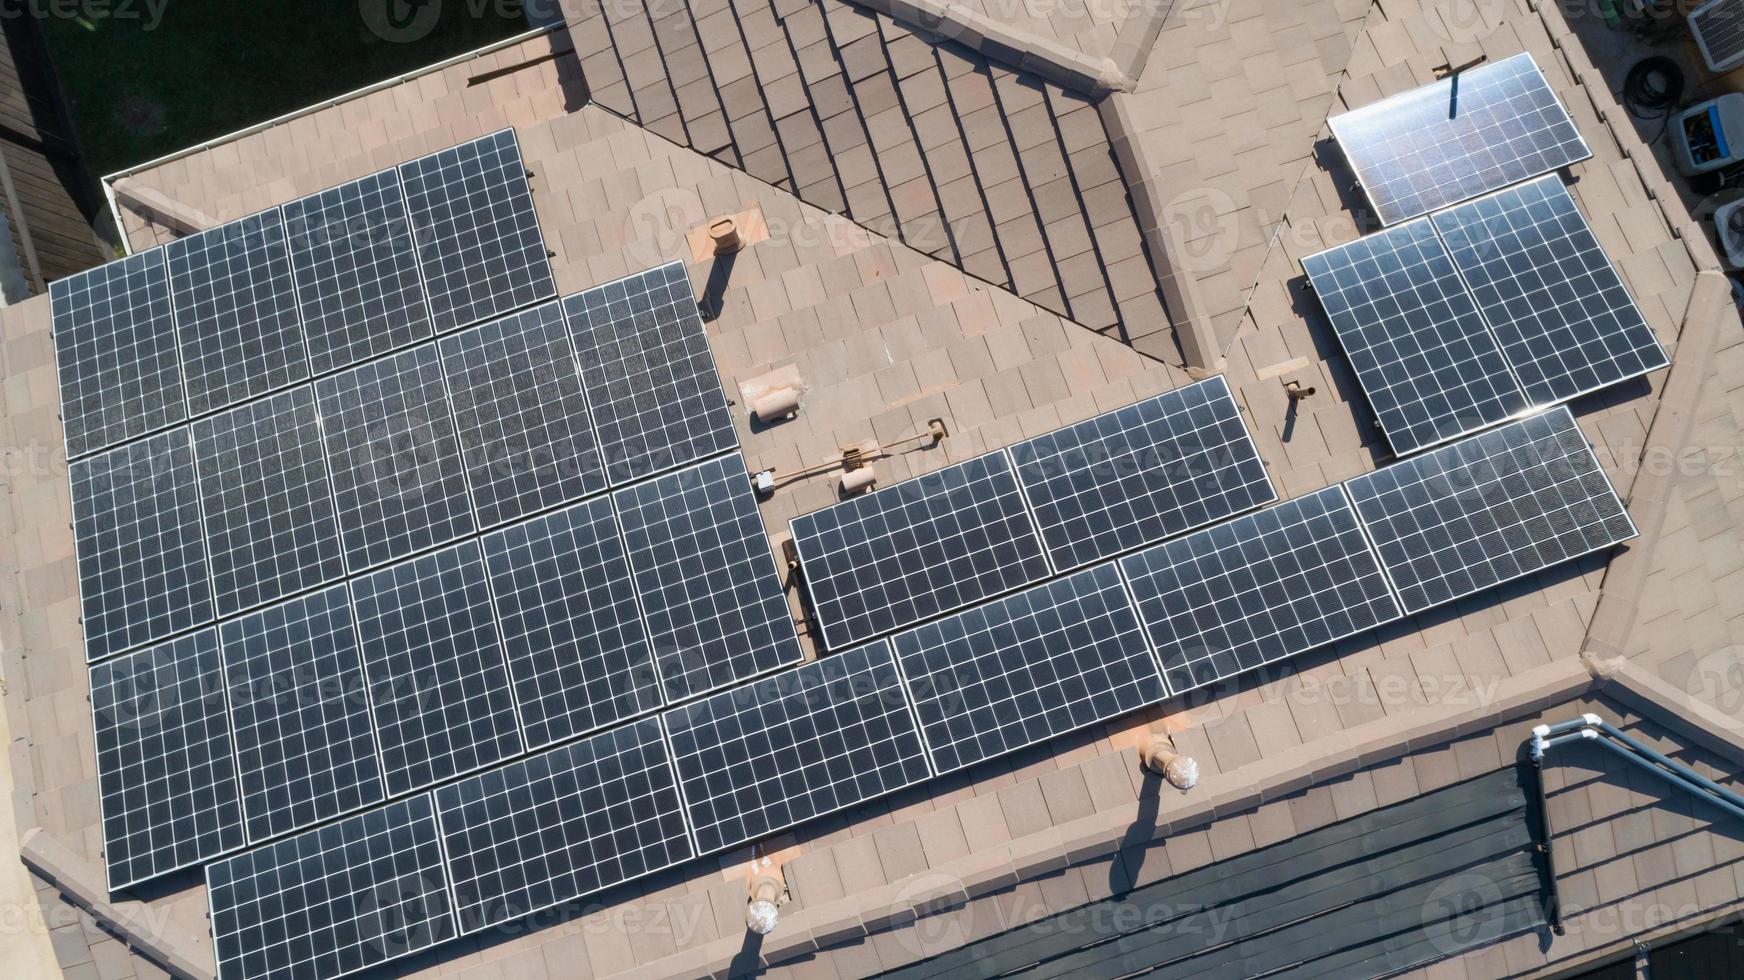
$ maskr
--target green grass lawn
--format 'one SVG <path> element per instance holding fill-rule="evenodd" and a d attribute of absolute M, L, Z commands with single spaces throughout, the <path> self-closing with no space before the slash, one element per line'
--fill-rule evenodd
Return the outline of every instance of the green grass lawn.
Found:
<path fill-rule="evenodd" d="M 107 4 L 81 4 L 83 17 L 46 17 L 41 24 L 84 159 L 93 176 L 104 175 L 513 35 L 527 28 L 517 0 L 248 0 L 112 0 Z M 391 22 L 383 13 L 390 10 L 400 19 Z"/>

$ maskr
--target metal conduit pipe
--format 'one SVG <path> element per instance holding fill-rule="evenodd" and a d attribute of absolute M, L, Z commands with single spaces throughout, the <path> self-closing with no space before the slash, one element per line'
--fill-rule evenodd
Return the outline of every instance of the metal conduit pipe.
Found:
<path fill-rule="evenodd" d="M 1553 747 L 1579 741 L 1589 741 L 1637 765 L 1676 787 L 1708 800 L 1718 807 L 1744 820 L 1744 797 L 1647 746 L 1595 715 L 1587 714 L 1579 718 L 1553 725 L 1539 726 L 1533 730 L 1530 753 L 1534 763 L 1541 766 L 1546 752 Z"/>

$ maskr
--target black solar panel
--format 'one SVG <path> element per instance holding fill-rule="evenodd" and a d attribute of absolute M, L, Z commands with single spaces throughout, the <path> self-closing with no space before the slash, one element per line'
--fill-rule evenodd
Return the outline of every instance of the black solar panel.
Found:
<path fill-rule="evenodd" d="M 841 648 L 1043 579 L 1050 571 L 1036 527 L 1026 507 L 1010 458 L 999 450 L 795 518 L 789 523 L 812 606 L 829 649 Z"/>
<path fill-rule="evenodd" d="M 329 980 L 446 941 L 455 935 L 440 839 L 428 794 L 402 800 L 207 866 L 206 876 L 218 980 Z"/>
<path fill-rule="evenodd" d="M 384 795 L 358 645 L 346 586 L 339 585 L 220 624 L 226 685 L 228 692 L 242 800 L 249 840 L 257 842 L 380 802 Z"/>
<path fill-rule="evenodd" d="M 284 205 L 283 210 L 310 363 L 315 374 L 322 374 L 431 336 L 432 330 L 397 169 L 390 169 Z"/>
<path fill-rule="evenodd" d="M 470 932 L 568 901 L 684 861 L 693 855 L 672 770 L 658 721 L 650 717 L 438 789 L 435 794 L 463 932 Z"/>
<path fill-rule="evenodd" d="M 686 813 L 701 854 L 748 843 L 794 825 L 918 783 L 930 776 L 923 746 L 888 643 L 880 640 L 663 713 L 686 804 Z"/>
<path fill-rule="evenodd" d="M 191 428 L 218 616 L 228 615 L 340 578 L 345 570 L 313 390 L 306 385 L 193 422 Z"/>
<path fill-rule="evenodd" d="M 553 302 L 442 339 L 440 344 L 476 512 L 481 528 L 498 525 L 605 488 L 604 475 L 574 354 L 559 303 Z"/>
<path fill-rule="evenodd" d="M 209 629 L 90 668 L 90 695 L 94 720 L 105 861 L 111 892 L 209 859 L 245 844 L 215 630 Z"/>
<path fill-rule="evenodd" d="M 388 795 L 396 795 L 497 762 L 521 752 L 518 723 L 478 543 L 469 540 L 351 581 L 351 591 Z"/>
<path fill-rule="evenodd" d="M 208 564 L 202 533 L 195 470 L 187 428 L 180 428 L 70 464 L 72 509 L 87 660 L 95 660 L 210 621 L 214 615 Z"/>
<path fill-rule="evenodd" d="M 163 249 L 154 249 L 50 283 L 53 330 L 68 456 L 72 459 L 184 420 L 187 414 Z"/>
<path fill-rule="evenodd" d="M 309 378 L 310 373 L 296 300 L 283 220 L 277 208 L 170 242 L 165 249 L 190 414 L 203 414 Z"/>
<path fill-rule="evenodd" d="M 1225 379 L 1219 375 L 1014 445 L 1009 451 L 1054 568 L 1061 571 L 1074 569 L 1273 501 L 1278 497 Z"/>
<path fill-rule="evenodd" d="M 475 526 L 440 360 L 435 345 L 425 345 L 318 380 L 316 389 L 347 564 L 353 573 L 474 531 Z"/>
<path fill-rule="evenodd" d="M 1166 694 L 1156 665 L 1115 566 L 1107 563 L 899 634 L 892 639 L 937 773 L 944 774 L 1161 701 Z"/>
<path fill-rule="evenodd" d="M 1577 129 L 1529 54 L 1524 52 L 1329 118 L 1329 126 L 1383 224 L 1396 223 L 1567 165 L 1591 156 Z"/>
<path fill-rule="evenodd" d="M 614 495 L 633 574 L 668 703 L 677 702 L 801 660 L 802 652 L 742 457 L 736 453 L 618 491 Z"/>
<path fill-rule="evenodd" d="M 1709 69 L 1719 73 L 1729 71 L 1744 62 L 1744 4 L 1737 0 L 1709 0 L 1687 13 L 1690 30 Z"/>
<path fill-rule="evenodd" d="M 602 497 L 486 535 L 482 541 L 502 631 L 502 640 L 528 747 L 540 747 L 610 725 L 661 706 L 660 685 L 611 503 Z"/>
<path fill-rule="evenodd" d="M 555 294 L 555 284 L 534 207 L 525 169 L 513 129 L 506 130 L 402 164 L 399 168 L 434 326 L 438 333 L 500 315 Z"/>
<path fill-rule="evenodd" d="M 1353 479 L 1346 486 L 1408 613 L 1414 613 L 1631 539 L 1637 531 L 1569 410 L 1558 408 Z"/>
<path fill-rule="evenodd" d="M 1560 178 L 1552 175 L 1438 213 L 1432 219 L 1533 405 L 1553 404 L 1669 365 L 1669 360 Z"/>
<path fill-rule="evenodd" d="M 568 297 L 563 304 L 575 341 L 609 476 L 614 485 L 677 467 L 737 446 L 737 437 L 684 264 L 675 262 Z"/>
<path fill-rule="evenodd" d="M 1419 219 L 1304 258 L 1303 266 L 1395 454 L 1406 455 L 1517 415 L 1528 406 L 1520 386 L 1431 223 Z"/>
<path fill-rule="evenodd" d="M 1121 564 L 1141 617 L 1159 657 L 1172 694 L 1180 694 L 1279 661 L 1401 617 L 1399 606 L 1341 487 L 1333 486 L 1129 556 Z"/>

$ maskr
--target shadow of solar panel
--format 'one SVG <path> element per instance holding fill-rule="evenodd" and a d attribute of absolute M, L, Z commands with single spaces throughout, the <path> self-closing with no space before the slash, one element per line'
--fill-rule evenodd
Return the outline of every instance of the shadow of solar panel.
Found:
<path fill-rule="evenodd" d="M 508 666 L 515 688 L 524 735 L 530 749 L 603 728 L 661 706 L 659 676 L 637 604 L 635 588 L 610 500 L 601 497 L 489 534 L 482 539 Z"/>
<path fill-rule="evenodd" d="M 522 750 L 518 722 L 478 542 L 466 541 L 351 581 L 351 594 L 388 795 L 396 795 L 475 770 L 518 754 Z"/>
<path fill-rule="evenodd" d="M 1525 395 L 1429 219 L 1403 224 L 1304 258 L 1303 267 L 1394 453 L 1405 455 L 1515 416 L 1527 407 Z"/>
<path fill-rule="evenodd" d="M 503 314 L 556 294 L 556 287 L 536 215 L 526 171 L 513 129 L 507 129 L 400 165 L 399 170 L 434 328 L 440 333 Z"/>
<path fill-rule="evenodd" d="M 390 804 L 206 866 L 206 879 L 218 980 L 329 980 L 447 941 L 455 935 L 440 839 L 429 796 L 424 794 Z"/>
<path fill-rule="evenodd" d="M 678 791 L 658 721 L 651 717 L 437 789 L 435 794 L 462 932 L 472 932 L 583 896 L 686 860 L 694 854 L 685 828 Z"/>
<path fill-rule="evenodd" d="M 789 523 L 810 600 L 827 646 L 835 650 L 1046 578 L 1050 572 L 1040 539 L 1023 497 L 1009 456 L 997 450 L 795 518 Z"/>
<path fill-rule="evenodd" d="M 1330 118 L 1329 127 L 1383 224 L 1393 224 L 1582 160 L 1592 155 L 1578 130 L 1528 52 L 1497 61 Z"/>
<path fill-rule="evenodd" d="M 313 390 L 306 385 L 190 423 L 218 616 L 227 616 L 342 577 L 345 569 Z"/>
<path fill-rule="evenodd" d="M 360 653 L 347 588 L 342 584 L 219 624 L 246 829 L 254 843 L 380 802 L 384 795 Z"/>
<path fill-rule="evenodd" d="M 684 700 L 803 659 L 793 621 L 742 457 L 735 453 L 617 491 L 613 494 L 631 567 L 668 703 Z"/>
<path fill-rule="evenodd" d="M 198 416 L 309 378 L 310 371 L 294 289 L 284 224 L 280 211 L 274 209 L 170 242 L 164 247 L 190 414 Z"/>
<path fill-rule="evenodd" d="M 443 338 L 439 342 L 475 510 L 480 527 L 496 526 L 605 488 L 605 477 L 570 339 L 560 306 L 555 301 Z"/>
<path fill-rule="evenodd" d="M 1162 701 L 1166 690 L 1116 567 L 1111 563 L 1076 573 L 896 635 L 892 639 L 936 772 L 942 775 Z"/>
<path fill-rule="evenodd" d="M 677 467 L 737 447 L 738 439 L 683 262 L 674 262 L 565 298 L 564 309 L 573 335 L 609 478 L 614 486 Z"/>
<path fill-rule="evenodd" d="M 1668 366 L 1670 361 L 1558 175 L 1551 175 L 1439 212 L 1431 218 L 1533 406 L 1557 403 Z"/>
<path fill-rule="evenodd" d="M 215 630 L 209 629 L 90 667 L 90 695 L 94 720 L 104 855 L 111 893 L 178 869 L 190 867 L 246 844 Z"/>
<path fill-rule="evenodd" d="M 431 336 L 432 330 L 397 169 L 389 169 L 282 206 L 301 317 L 312 371 L 318 376 Z"/>
<path fill-rule="evenodd" d="M 1067 571 L 1274 501 L 1278 497 L 1225 379 L 1219 375 L 1017 444 L 1008 449 L 1055 570 Z"/>
<path fill-rule="evenodd" d="M 686 803 L 686 815 L 701 854 L 752 842 L 775 832 L 918 783 L 930 776 L 924 749 L 888 643 L 880 640 L 663 713 L 663 718 Z"/>
<path fill-rule="evenodd" d="M 63 420 L 68 456 L 73 459 L 185 420 L 187 414 L 163 249 L 154 249 L 52 282 L 49 286 Z"/>
<path fill-rule="evenodd" d="M 1351 480 L 1346 486 L 1408 613 L 1421 611 L 1631 539 L 1638 533 L 1568 408 L 1557 408 Z"/>
<path fill-rule="evenodd" d="M 1288 658 L 1401 617 L 1400 607 L 1341 487 L 1333 486 L 1151 548 L 1121 560 L 1122 568 L 1173 695 L 1179 695 Z"/>
<path fill-rule="evenodd" d="M 194 465 L 187 428 L 179 428 L 70 464 L 71 499 L 87 660 L 96 660 L 210 621 L 214 616 L 209 569 L 203 538 Z"/>

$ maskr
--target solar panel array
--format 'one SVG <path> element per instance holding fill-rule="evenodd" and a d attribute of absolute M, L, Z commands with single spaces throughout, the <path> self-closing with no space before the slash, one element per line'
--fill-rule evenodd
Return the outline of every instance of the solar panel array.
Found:
<path fill-rule="evenodd" d="M 163 251 L 155 249 L 50 283 L 52 318 L 67 454 L 73 459 L 183 420 L 187 413 Z"/>
<path fill-rule="evenodd" d="M 1328 119 L 1329 127 L 1383 224 L 1393 224 L 1531 177 L 1553 171 L 1592 155 L 1578 130 L 1528 52 L 1475 68 Z"/>
<path fill-rule="evenodd" d="M 1687 18 L 1691 32 L 1708 67 L 1715 72 L 1727 72 L 1744 62 L 1744 3 L 1739 0 L 1709 0 L 1687 13 Z"/>

